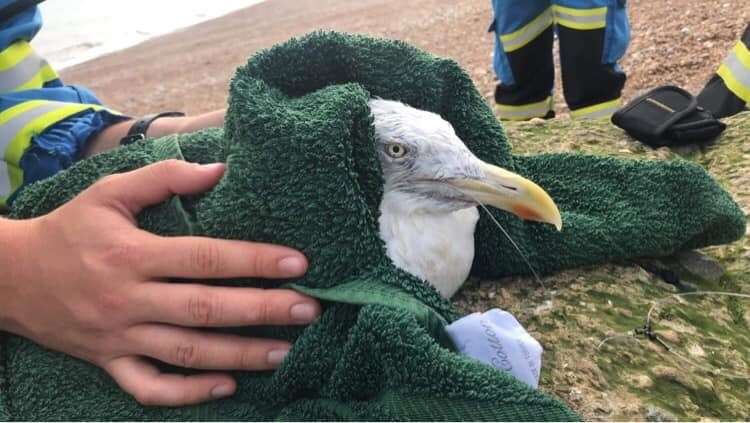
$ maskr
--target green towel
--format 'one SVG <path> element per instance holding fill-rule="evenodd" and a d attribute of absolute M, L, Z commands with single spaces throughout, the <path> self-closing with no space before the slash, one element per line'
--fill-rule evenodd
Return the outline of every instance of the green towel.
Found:
<path fill-rule="evenodd" d="M 632 257 L 667 255 L 679 250 L 729 242 L 744 235 L 744 216 L 738 206 L 701 168 L 685 162 L 639 162 L 573 155 L 512 156 L 504 132 L 467 75 L 453 61 L 441 59 L 399 42 L 329 32 L 312 34 L 259 53 L 238 70 L 230 88 L 230 105 L 224 130 L 210 130 L 135 144 L 82 161 L 63 173 L 25 189 L 11 207 L 15 218 L 38 216 L 55 208 L 104 175 L 136 168 L 168 157 L 204 163 L 224 160 L 229 165 L 223 180 L 203 197 L 177 198 L 142 212 L 139 225 L 160 234 L 196 234 L 227 238 L 275 242 L 300 248 L 312 261 L 309 273 L 288 286 L 325 300 L 326 308 L 320 319 L 308 328 L 247 328 L 242 333 L 276 336 L 296 341 L 289 355 L 276 372 L 237 372 L 238 392 L 231 398 L 192 407 L 170 408 L 142 407 L 116 386 L 102 370 L 65 355 L 47 350 L 23 338 L 7 336 L 0 346 L 0 418 L 26 420 L 75 419 L 326 420 L 571 420 L 579 417 L 557 400 L 524 385 L 503 372 L 454 353 L 441 328 L 457 317 L 450 304 L 424 283 L 392 266 L 378 236 L 378 206 L 382 193 L 382 179 L 374 147 L 372 120 L 366 101 L 372 96 L 394 99 L 443 115 L 478 158 L 523 174 L 549 191 L 562 211 L 564 230 L 560 233 L 544 225 L 523 222 L 502 212 L 493 211 L 538 270 L 548 272 L 563 268 Z M 528 268 L 483 212 L 477 229 L 474 274 L 485 277 L 528 273 Z M 265 286 L 262 280 L 235 280 L 226 284 Z"/>

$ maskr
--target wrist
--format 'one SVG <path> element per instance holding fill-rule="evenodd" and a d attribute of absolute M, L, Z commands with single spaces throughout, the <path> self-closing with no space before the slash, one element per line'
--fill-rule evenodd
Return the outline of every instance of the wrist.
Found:
<path fill-rule="evenodd" d="M 198 115 L 175 117 L 165 117 L 154 121 L 151 125 L 147 134 L 149 138 L 156 138 L 164 135 L 190 133 L 206 128 L 219 127 L 223 127 L 226 110 L 222 109 Z"/>
<path fill-rule="evenodd" d="M 148 127 L 146 134 L 147 138 L 157 138 L 173 134 L 183 133 L 190 119 L 189 117 L 171 117 L 167 116 L 165 117 L 161 117 L 153 121 Z"/>
<path fill-rule="evenodd" d="M 0 219 L 0 268 L 6 276 L 0 278 L 0 331 L 14 332 L 13 328 L 17 326 L 18 319 L 15 313 L 15 299 L 19 298 L 19 289 L 31 281 L 29 273 L 34 268 L 30 264 L 30 253 L 34 250 L 30 242 L 35 230 L 37 219 L 27 220 L 14 220 Z"/>

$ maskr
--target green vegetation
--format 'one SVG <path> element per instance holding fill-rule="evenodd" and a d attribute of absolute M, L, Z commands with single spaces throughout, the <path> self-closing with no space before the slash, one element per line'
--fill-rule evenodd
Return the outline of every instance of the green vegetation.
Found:
<path fill-rule="evenodd" d="M 633 264 L 619 263 L 564 271 L 544 278 L 545 292 L 530 278 L 510 278 L 497 281 L 471 280 L 456 298 L 459 308 L 465 313 L 499 307 L 513 313 L 545 348 L 541 388 L 564 400 L 587 419 L 632 420 L 677 418 L 684 421 L 703 418 L 742 420 L 750 419 L 750 380 L 730 377 L 728 373 L 750 375 L 750 300 L 724 297 L 700 297 L 665 300 L 654 312 L 654 331 L 674 352 L 643 337 L 622 336 L 611 340 L 597 350 L 598 345 L 605 337 L 624 334 L 642 326 L 652 303 L 676 293 L 677 289 Z M 572 151 L 626 158 L 660 160 L 690 160 L 703 166 L 730 192 L 746 213 L 750 213 L 750 112 L 726 120 L 729 127 L 715 145 L 704 149 L 654 150 L 634 141 L 606 121 L 592 122 L 560 120 L 505 124 L 516 154 Z M 686 282 L 701 290 L 750 293 L 750 239 L 746 237 L 734 244 L 708 248 L 700 252 L 718 261 L 727 271 L 716 281 L 705 280 L 675 268 Z M 662 260 L 669 266 L 675 266 L 675 260 Z"/>

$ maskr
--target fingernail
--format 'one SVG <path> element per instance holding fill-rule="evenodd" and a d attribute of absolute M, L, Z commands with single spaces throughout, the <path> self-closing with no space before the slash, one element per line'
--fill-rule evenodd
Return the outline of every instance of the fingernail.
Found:
<path fill-rule="evenodd" d="M 310 322 L 317 317 L 317 308 L 313 304 L 307 303 L 300 303 L 291 307 L 290 311 L 290 315 L 292 320 L 305 323 Z"/>
<path fill-rule="evenodd" d="M 211 396 L 216 399 L 223 398 L 229 396 L 233 394 L 233 389 L 231 385 L 223 384 L 224 385 L 219 385 L 215 387 L 211 390 Z"/>
<path fill-rule="evenodd" d="M 280 364 L 284 359 L 288 355 L 289 351 L 288 349 L 280 349 L 278 350 L 273 350 L 268 353 L 267 359 L 269 364 L 276 365 Z"/>
<path fill-rule="evenodd" d="M 211 170 L 213 170 L 226 167 L 224 163 L 211 163 L 209 164 L 204 164 L 200 166 L 204 168 L 204 169 Z"/>
<path fill-rule="evenodd" d="M 279 272 L 284 276 L 297 276 L 302 274 L 305 270 L 305 261 L 298 257 L 291 256 L 281 259 L 277 264 Z"/>

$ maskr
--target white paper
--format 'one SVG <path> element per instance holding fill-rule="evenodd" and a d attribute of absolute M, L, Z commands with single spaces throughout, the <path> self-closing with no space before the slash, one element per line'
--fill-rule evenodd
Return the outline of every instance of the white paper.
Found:
<path fill-rule="evenodd" d="M 484 313 L 474 313 L 464 317 L 447 326 L 446 331 L 453 341 L 459 351 L 464 354 L 498 369 L 508 372 L 516 378 L 534 388 L 538 386 L 541 365 L 542 347 L 520 324 L 512 314 L 499 309 L 492 309 Z"/>

